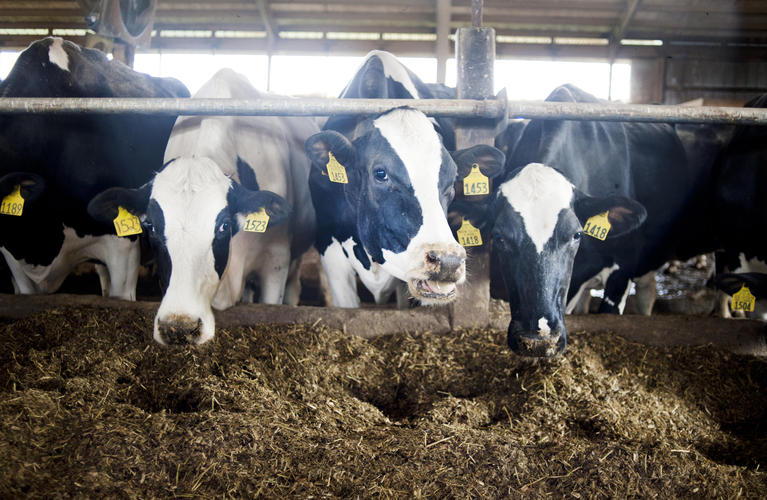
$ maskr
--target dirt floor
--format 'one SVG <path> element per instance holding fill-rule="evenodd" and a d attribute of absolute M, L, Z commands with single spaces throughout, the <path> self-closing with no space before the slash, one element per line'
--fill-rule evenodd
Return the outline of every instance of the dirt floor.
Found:
<path fill-rule="evenodd" d="M 659 348 L 633 344 L 609 334 L 574 334 L 566 356 L 547 362 L 531 362 L 514 356 L 505 347 L 505 333 L 488 330 L 467 330 L 448 335 L 402 333 L 367 341 L 323 326 L 260 326 L 219 331 L 215 340 L 204 347 L 164 348 L 151 341 L 152 313 L 79 307 L 58 309 L 0 326 L 0 497 L 29 497 L 297 497 L 525 497 L 548 494 L 580 498 L 641 496 L 765 498 L 767 489 L 767 361 L 734 355 L 713 347 Z"/>

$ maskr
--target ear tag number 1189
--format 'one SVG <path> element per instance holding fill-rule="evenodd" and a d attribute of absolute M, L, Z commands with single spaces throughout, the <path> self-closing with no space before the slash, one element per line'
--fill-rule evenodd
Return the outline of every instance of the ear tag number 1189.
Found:
<path fill-rule="evenodd" d="M 731 306 L 732 310 L 739 310 L 753 312 L 754 310 L 756 297 L 751 293 L 749 288 L 744 285 L 742 285 L 741 289 L 732 296 Z"/>
<path fill-rule="evenodd" d="M 23 211 L 24 200 L 20 193 L 20 185 L 16 185 L 12 193 L 4 197 L 0 206 L 0 214 L 17 216 L 21 216 Z"/>
<path fill-rule="evenodd" d="M 269 215 L 265 211 L 263 206 L 259 211 L 250 213 L 246 218 L 243 230 L 247 232 L 264 233 L 267 228 L 269 220 Z"/>
<path fill-rule="evenodd" d="M 113 221 L 117 235 L 123 237 L 142 233 L 142 229 L 140 221 L 138 217 L 132 214 L 123 207 L 118 205 L 118 215 Z"/>
<path fill-rule="evenodd" d="M 474 163 L 469 174 L 463 179 L 463 192 L 465 196 L 476 196 L 489 194 L 489 179 L 481 172 L 477 163 Z"/>
<path fill-rule="evenodd" d="M 611 225 L 608 219 L 608 212 L 606 211 L 588 219 L 583 228 L 584 233 L 590 236 L 603 241 L 605 240 L 611 228 Z"/>
<path fill-rule="evenodd" d="M 326 164 L 326 168 L 328 175 L 330 181 L 336 183 L 344 184 L 348 184 L 347 172 L 344 166 L 340 164 L 330 151 L 328 154 L 328 163 Z"/>

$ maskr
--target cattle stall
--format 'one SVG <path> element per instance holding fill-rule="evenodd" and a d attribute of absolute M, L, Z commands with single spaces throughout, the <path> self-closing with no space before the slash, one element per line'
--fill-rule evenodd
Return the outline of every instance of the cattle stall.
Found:
<path fill-rule="evenodd" d="M 527 497 L 553 494 L 574 496 L 763 497 L 767 489 L 767 337 L 764 322 L 677 315 L 573 315 L 566 318 L 572 337 L 566 354 L 550 359 L 529 359 L 512 354 L 504 345 L 509 306 L 490 297 L 490 252 L 486 245 L 469 252 L 468 280 L 453 306 L 396 310 L 387 307 L 339 308 L 242 304 L 216 313 L 216 339 L 201 346 L 158 346 L 152 339 L 152 319 L 158 303 L 65 294 L 42 296 L 0 295 L 0 418 L 4 431 L 0 440 L 0 492 L 5 496 L 152 497 L 156 496 L 307 497 Z M 490 143 L 509 118 L 767 125 L 764 109 L 520 102 L 493 95 L 494 30 L 482 27 L 482 0 L 473 0 L 473 27 L 458 32 L 458 99 L 410 100 L 407 104 L 429 115 L 458 118 L 457 147 Z M 0 113 L 325 116 L 340 113 L 376 115 L 403 104 L 399 101 L 359 99 L 307 99 L 239 101 L 192 99 L 90 99 L 0 98 Z"/>

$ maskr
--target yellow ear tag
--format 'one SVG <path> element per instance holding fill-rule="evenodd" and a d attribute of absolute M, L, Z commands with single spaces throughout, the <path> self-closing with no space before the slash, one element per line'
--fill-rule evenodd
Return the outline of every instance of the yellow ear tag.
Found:
<path fill-rule="evenodd" d="M 482 174 L 477 163 L 474 163 L 469 174 L 463 179 L 463 193 L 467 196 L 473 196 L 489 194 L 489 181 L 488 177 Z"/>
<path fill-rule="evenodd" d="M 143 233 L 142 232 L 141 224 L 139 218 L 131 213 L 121 206 L 118 206 L 118 215 L 113 221 L 117 235 L 121 237 L 139 234 Z"/>
<path fill-rule="evenodd" d="M 734 310 L 739 310 L 753 312 L 755 304 L 756 298 L 750 291 L 750 289 L 744 285 L 742 285 L 741 289 L 732 296 L 731 309 Z"/>
<path fill-rule="evenodd" d="M 586 234 L 600 240 L 604 241 L 606 238 L 611 228 L 611 225 L 608 219 L 608 211 L 596 215 L 589 218 L 584 226 L 583 231 Z"/>
<path fill-rule="evenodd" d="M 348 184 L 348 180 L 346 170 L 344 166 L 339 163 L 331 152 L 328 153 L 329 159 L 326 167 L 328 174 L 329 180 L 335 183 Z"/>
<path fill-rule="evenodd" d="M 463 247 L 482 246 L 482 240 L 480 230 L 472 225 L 471 222 L 464 218 L 461 227 L 457 230 L 457 234 L 459 242 Z"/>
<path fill-rule="evenodd" d="M 264 211 L 266 210 L 262 207 L 259 211 L 250 213 L 246 218 L 243 230 L 247 232 L 263 233 L 266 231 L 270 216 Z"/>
<path fill-rule="evenodd" d="M 3 198 L 0 207 L 0 214 L 17 216 L 21 216 L 23 211 L 24 200 L 20 193 L 20 185 L 17 185 L 12 193 Z"/>

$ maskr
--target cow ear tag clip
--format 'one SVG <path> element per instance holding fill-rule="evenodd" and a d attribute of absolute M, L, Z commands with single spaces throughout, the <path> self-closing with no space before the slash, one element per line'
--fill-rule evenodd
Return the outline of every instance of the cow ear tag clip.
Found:
<path fill-rule="evenodd" d="M 348 184 L 348 179 L 345 167 L 339 163 L 332 153 L 333 152 L 328 152 L 328 163 L 326 164 L 326 168 L 328 175 L 330 181 L 336 183 L 344 184 Z"/>
<path fill-rule="evenodd" d="M 489 194 L 489 179 L 481 172 L 477 163 L 474 163 L 469 174 L 463 179 L 463 194 L 466 196 L 472 196 L 485 195 Z"/>
<path fill-rule="evenodd" d="M 121 237 L 140 234 L 142 233 L 142 229 L 140 221 L 138 217 L 132 214 L 123 207 L 118 205 L 118 214 L 113 221 L 117 235 Z"/>
<path fill-rule="evenodd" d="M 740 290 L 733 295 L 731 305 L 732 310 L 739 310 L 753 312 L 756 298 L 750 291 L 750 289 L 743 284 Z"/>
<path fill-rule="evenodd" d="M 20 185 L 16 185 L 12 193 L 3 198 L 0 207 L 0 214 L 17 216 L 21 216 L 23 211 L 24 200 L 20 193 Z"/>
<path fill-rule="evenodd" d="M 608 219 L 608 211 L 593 216 L 587 220 L 582 231 L 586 234 L 599 240 L 604 241 L 606 238 L 611 228 L 611 225 Z"/>
<path fill-rule="evenodd" d="M 466 247 L 481 246 L 482 244 L 482 240 L 480 230 L 472 225 L 470 221 L 464 218 L 461 227 L 457 230 L 457 234 L 459 242 L 462 246 Z"/>
<path fill-rule="evenodd" d="M 243 230 L 247 232 L 263 233 L 266 231 L 270 217 L 262 206 L 259 211 L 248 214 L 245 220 L 245 224 Z"/>

